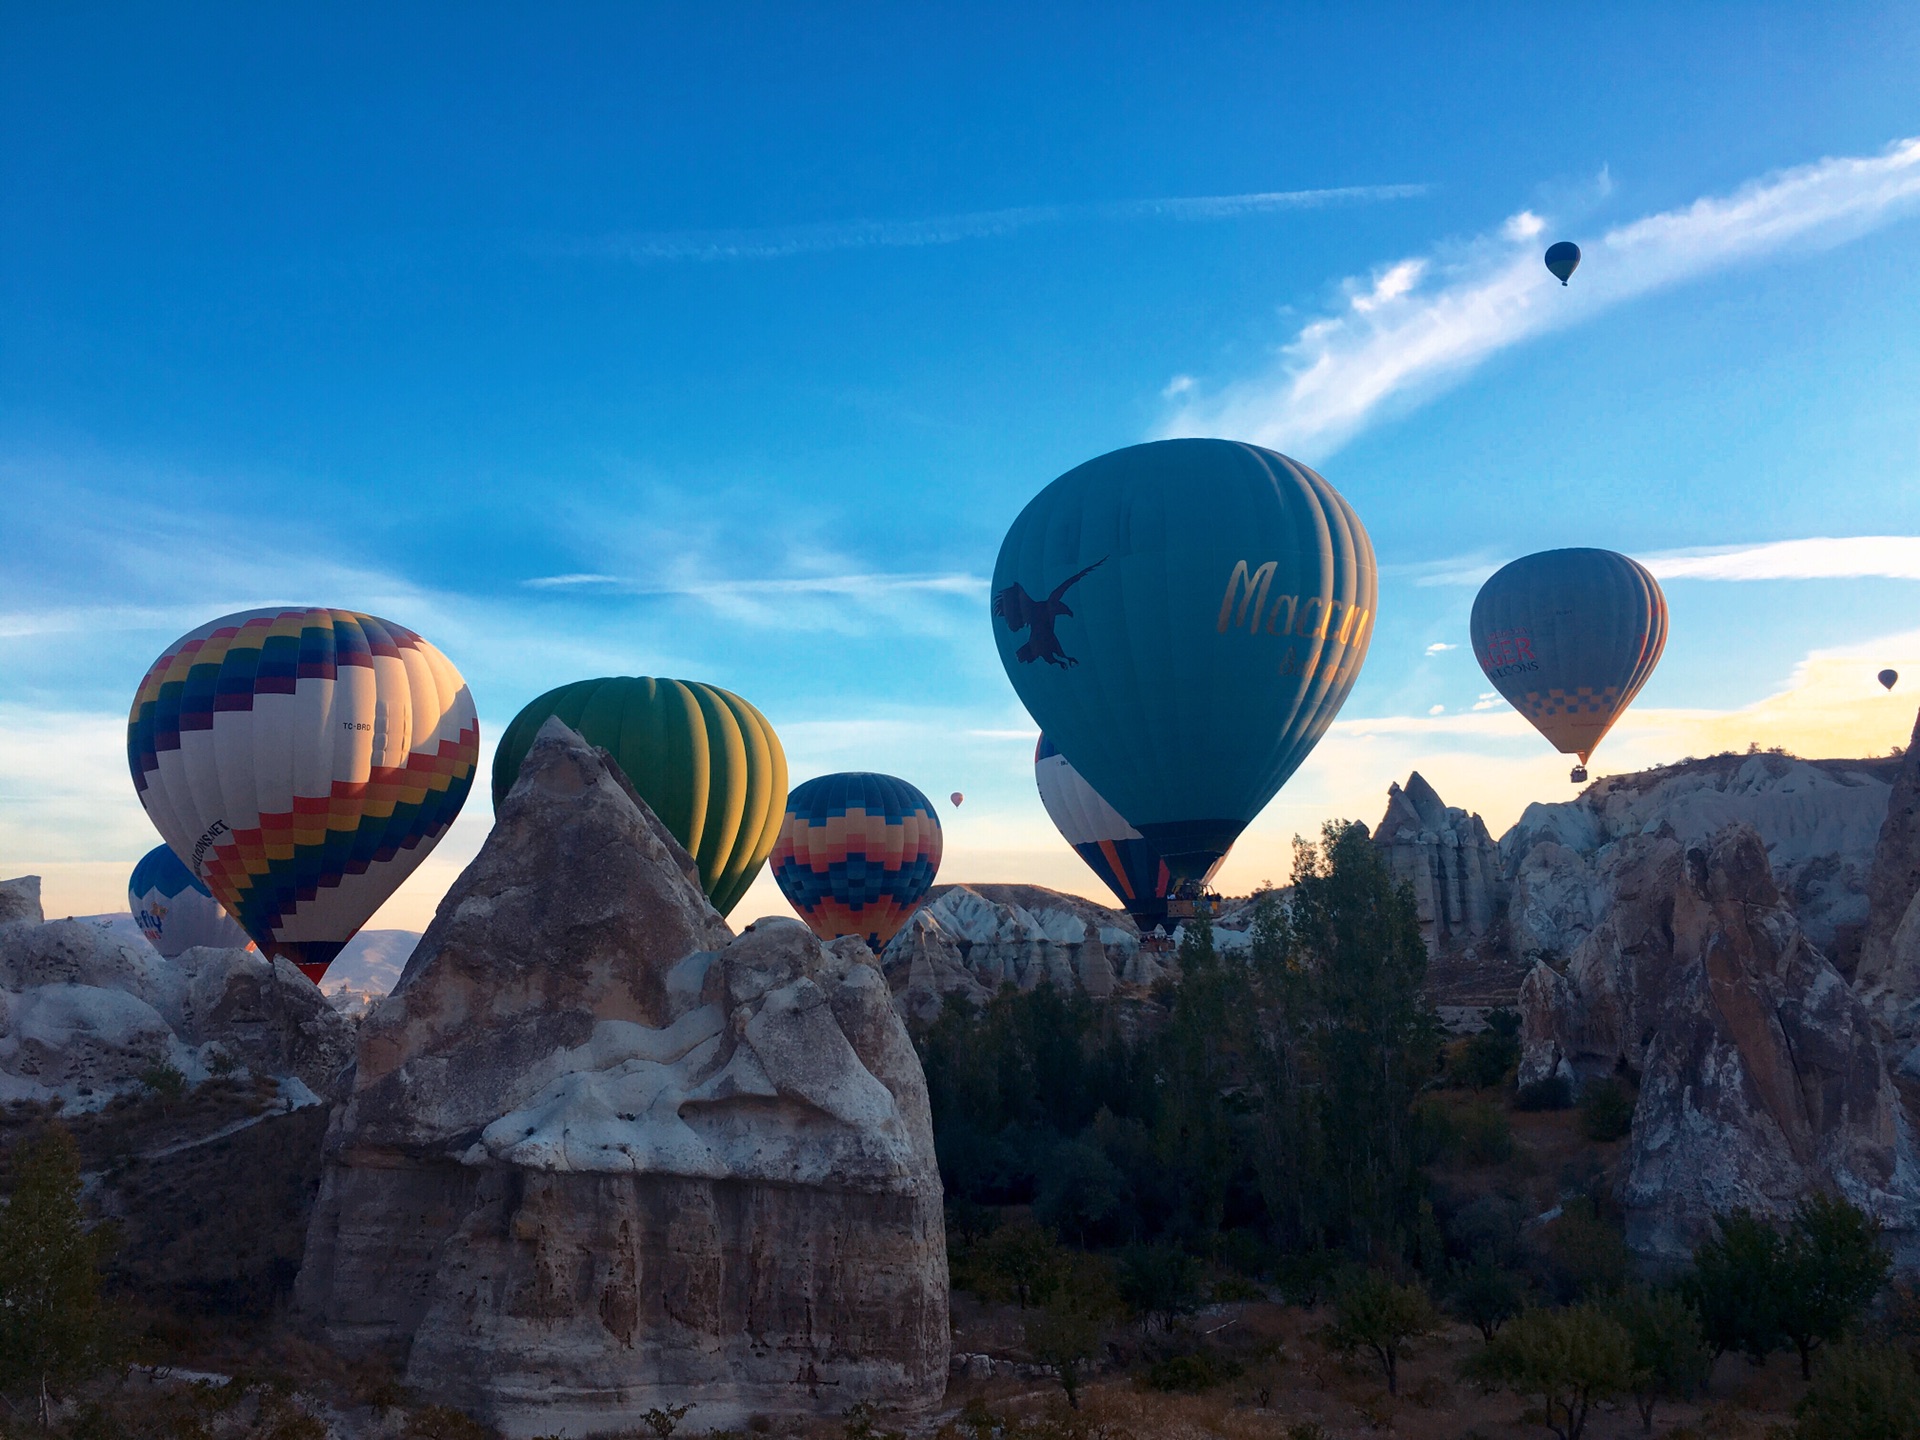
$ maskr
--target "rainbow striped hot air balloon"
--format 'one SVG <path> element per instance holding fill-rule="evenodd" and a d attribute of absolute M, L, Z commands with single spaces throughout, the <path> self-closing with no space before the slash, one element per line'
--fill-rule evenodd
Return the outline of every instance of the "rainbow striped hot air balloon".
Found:
<path fill-rule="evenodd" d="M 176 856 L 168 845 L 154 847 L 135 865 L 128 882 L 129 907 L 143 935 L 162 956 L 171 959 L 196 946 L 229 949 L 252 948 L 252 942 L 236 922 Z"/>
<path fill-rule="evenodd" d="M 878 952 L 905 924 L 934 881 L 942 853 L 942 832 L 933 804 L 915 786 L 893 776 L 850 771 L 817 777 L 792 790 L 769 864 L 779 888 L 809 926 L 823 941 L 856 934 Z"/>
<path fill-rule="evenodd" d="M 264 952 L 290 959 L 316 982 L 341 948 L 428 854 L 464 804 L 477 764 L 479 737 L 473 701 L 459 673 L 434 647 L 408 629 L 366 614 L 325 608 L 284 608 L 241 612 L 205 624 L 169 646 L 141 681 L 128 722 L 128 761 L 141 803 L 167 843 Z"/>

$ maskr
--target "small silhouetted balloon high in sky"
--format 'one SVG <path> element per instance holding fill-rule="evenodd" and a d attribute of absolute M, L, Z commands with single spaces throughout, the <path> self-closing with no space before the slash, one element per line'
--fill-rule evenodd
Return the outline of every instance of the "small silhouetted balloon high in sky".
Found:
<path fill-rule="evenodd" d="M 1892 669 L 1885 669 L 1877 673 L 1878 682 L 1887 690 L 1893 689 L 1899 679 L 1898 672 Z"/>
<path fill-rule="evenodd" d="M 1561 241 L 1550 246 L 1545 253 L 1544 262 L 1549 271 L 1558 278 L 1564 287 L 1581 262 L 1581 251 L 1577 245 L 1568 241 Z"/>

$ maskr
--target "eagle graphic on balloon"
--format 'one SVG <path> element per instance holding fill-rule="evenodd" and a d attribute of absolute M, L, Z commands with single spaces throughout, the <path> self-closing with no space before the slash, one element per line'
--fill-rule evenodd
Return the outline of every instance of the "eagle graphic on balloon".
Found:
<path fill-rule="evenodd" d="M 1056 621 L 1062 617 L 1073 617 L 1075 613 L 1062 599 L 1067 591 L 1106 561 L 1104 556 L 1056 585 L 1044 601 L 1034 600 L 1017 582 L 997 592 L 993 597 L 992 614 L 1002 618 L 1010 631 L 1029 630 L 1029 638 L 1016 652 L 1017 659 L 1024 664 L 1039 660 L 1065 668 L 1077 665 L 1079 660 L 1064 653 L 1055 629 Z"/>

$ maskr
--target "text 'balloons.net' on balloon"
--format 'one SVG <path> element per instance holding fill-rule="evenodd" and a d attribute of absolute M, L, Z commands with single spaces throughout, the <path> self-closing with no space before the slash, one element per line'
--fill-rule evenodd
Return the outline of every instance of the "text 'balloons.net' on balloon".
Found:
<path fill-rule="evenodd" d="M 1581 261 L 1581 251 L 1576 244 L 1566 241 L 1553 243 L 1545 253 L 1544 263 L 1551 273 L 1565 286 Z"/>
<path fill-rule="evenodd" d="M 1471 636 L 1476 658 L 1494 687 L 1561 752 L 1577 755 L 1582 765 L 1649 678 L 1663 651 L 1669 622 L 1665 598 L 1651 573 L 1627 556 L 1601 549 L 1572 548 L 1536 553 L 1508 563 L 1482 586 L 1471 611 Z"/>
<path fill-rule="evenodd" d="M 1144 935 L 1167 922 L 1167 899 L 1172 887 L 1168 867 L 1155 849 L 1086 782 L 1043 733 L 1035 751 L 1035 780 L 1043 805 L 1061 835 L 1103 882 L 1133 918 Z"/>
<path fill-rule="evenodd" d="M 258 610 L 226 616 L 194 630 L 167 648 L 142 680 L 129 717 L 128 758 L 137 793 L 159 833 L 264 952 L 291 960 L 317 982 L 334 956 L 429 853 L 464 804 L 477 764 L 479 737 L 473 702 L 459 673 L 436 648 L 406 628 L 360 612 L 314 607 Z"/>
<path fill-rule="evenodd" d="M 1203 878 L 1312 750 L 1355 683 L 1372 632 L 1378 582 L 1371 544 L 1356 514 L 1334 488 L 1309 468 L 1260 446 L 1192 438 L 1133 446 L 1096 458 L 1054 480 L 1020 513 L 1003 542 L 993 574 L 991 623 L 1004 667 L 1027 710 L 1073 767 L 1164 857 L 1175 882 Z"/>
<path fill-rule="evenodd" d="M 773 728 L 753 705 L 729 691 L 704 683 L 647 677 L 606 677 L 570 683 L 541 695 L 524 707 L 504 732 L 494 760 L 492 787 L 496 809 L 508 794 L 541 725 L 554 716 L 611 755 L 631 786 L 697 862 L 703 887 L 714 907 L 724 916 L 738 903 L 773 846 L 787 797 L 787 757 Z"/>
<path fill-rule="evenodd" d="M 129 908 L 142 934 L 162 957 L 173 959 L 191 948 L 251 949 L 253 942 L 204 885 L 198 881 L 168 845 L 162 844 L 149 851 L 134 867 L 128 885 Z"/>
<path fill-rule="evenodd" d="M 942 851 L 942 832 L 933 804 L 915 786 L 894 776 L 864 772 L 842 772 L 814 778 L 793 789 L 769 866 L 781 891 L 817 936 L 826 941 L 849 935 L 862 937 L 877 954 L 909 919 L 936 877 Z"/>
<path fill-rule="evenodd" d="M 1892 669 L 1884 669 L 1877 674 L 1878 681 L 1884 689 L 1891 690 L 1897 684 L 1899 677 L 1897 671 Z"/>

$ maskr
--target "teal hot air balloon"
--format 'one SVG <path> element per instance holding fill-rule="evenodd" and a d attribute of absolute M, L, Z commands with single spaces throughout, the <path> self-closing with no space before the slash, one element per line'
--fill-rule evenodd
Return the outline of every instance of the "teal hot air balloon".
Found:
<path fill-rule="evenodd" d="M 1183 439 L 1133 446 L 1091 460 L 1053 481 L 1020 513 L 1001 546 L 991 589 L 992 625 L 1002 662 L 1025 707 L 1076 771 L 1164 857 L 1173 881 L 1200 881 L 1311 751 L 1354 685 L 1372 630 L 1378 583 L 1371 543 L 1350 505 L 1317 473 L 1271 450 L 1223 440 Z"/>
<path fill-rule="evenodd" d="M 1651 573 L 1627 556 L 1601 549 L 1572 548 L 1535 553 L 1509 563 L 1487 580 L 1474 601 L 1470 624 L 1475 655 L 1494 687 L 1562 752 L 1578 756 L 1574 780 L 1584 780 L 1587 759 L 1649 678 L 1663 651 L 1669 622 L 1665 598 Z"/>

